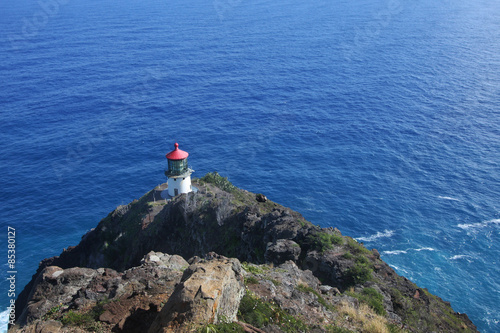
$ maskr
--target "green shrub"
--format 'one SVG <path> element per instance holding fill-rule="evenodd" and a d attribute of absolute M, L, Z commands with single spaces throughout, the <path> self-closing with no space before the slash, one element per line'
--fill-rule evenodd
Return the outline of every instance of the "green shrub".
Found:
<path fill-rule="evenodd" d="M 238 317 L 239 319 L 256 327 L 261 328 L 269 324 L 272 319 L 273 319 L 274 311 L 270 305 L 251 295 L 246 294 L 241 300 L 239 308 Z"/>
<path fill-rule="evenodd" d="M 245 284 L 258 284 L 259 282 L 259 280 L 253 276 L 251 276 L 246 278 L 245 279 Z"/>
<path fill-rule="evenodd" d="M 359 254 L 355 256 L 355 262 L 362 265 L 370 265 L 370 260 L 369 262 L 368 258 L 361 254 Z"/>
<path fill-rule="evenodd" d="M 71 311 L 67 312 L 60 321 L 64 324 L 62 325 L 79 326 L 87 326 L 91 324 L 91 323 L 95 321 L 91 314 L 89 313 L 79 313 Z"/>
<path fill-rule="evenodd" d="M 363 289 L 361 293 L 347 292 L 345 293 L 349 295 L 356 298 L 360 301 L 366 304 L 372 308 L 376 313 L 382 316 L 386 316 L 386 312 L 383 306 L 383 296 L 373 288 L 368 287 Z"/>
<path fill-rule="evenodd" d="M 406 331 L 401 328 L 401 327 L 392 323 L 388 323 L 387 326 L 389 332 L 392 333 L 401 333 Z"/>
<path fill-rule="evenodd" d="M 318 233 L 311 234 L 307 236 L 307 243 L 309 243 L 311 247 L 321 253 L 323 253 L 327 250 L 333 249 L 333 244 L 342 244 L 343 240 L 342 236 L 334 234 L 330 234 L 325 232 L 316 232 Z"/>
<path fill-rule="evenodd" d="M 383 296 L 379 293 L 373 288 L 364 288 L 362 292 L 362 296 L 363 296 L 361 300 L 366 302 L 376 313 L 382 316 L 386 316 L 386 312 L 383 306 Z"/>
<path fill-rule="evenodd" d="M 353 238 L 347 237 L 347 246 L 354 255 L 363 254 L 371 254 L 371 251 L 367 249 L 362 245 L 364 244 L 359 243 L 355 240 Z"/>
<path fill-rule="evenodd" d="M 264 273 L 264 269 L 258 266 L 253 265 L 246 262 L 243 262 L 242 264 L 242 268 L 248 272 L 255 274 L 262 274 Z"/>
<path fill-rule="evenodd" d="M 71 311 L 67 313 L 62 317 L 61 322 L 65 325 L 73 326 L 77 326 L 85 328 L 91 328 L 96 326 L 96 321 L 98 320 L 100 315 L 104 312 L 104 305 L 111 301 L 106 298 L 95 305 L 90 311 L 83 313 Z"/>
<path fill-rule="evenodd" d="M 271 278 L 267 279 L 273 283 L 273 285 L 278 286 L 282 285 L 281 284 L 281 282 L 277 280 Z"/>
<path fill-rule="evenodd" d="M 60 311 L 63 306 L 62 302 L 61 304 L 58 305 L 53 307 L 44 315 L 42 319 L 44 320 L 48 320 L 54 318 L 59 311 Z"/>
<path fill-rule="evenodd" d="M 345 272 L 344 277 L 346 286 L 352 286 L 358 284 L 363 284 L 368 281 L 372 278 L 372 271 L 368 264 L 356 263 Z"/>
<path fill-rule="evenodd" d="M 241 300 L 238 314 L 238 318 L 242 321 L 254 326 L 260 328 L 273 324 L 278 325 L 283 332 L 306 332 L 310 329 L 301 320 L 292 316 L 275 304 L 263 301 L 250 293 L 247 293 Z"/>
<path fill-rule="evenodd" d="M 208 173 L 200 179 L 202 181 L 208 183 L 210 183 L 227 192 L 232 192 L 236 190 L 237 188 L 226 178 L 228 177 L 223 177 L 216 172 L 214 171 L 215 172 Z"/>
<path fill-rule="evenodd" d="M 354 255 L 349 252 L 345 252 L 343 255 L 343 258 L 347 259 L 350 260 L 348 259 L 353 259 L 354 257 Z"/>
<path fill-rule="evenodd" d="M 326 332 L 331 333 L 353 333 L 354 331 L 349 330 L 345 328 L 331 325 L 327 325 L 325 328 Z"/>

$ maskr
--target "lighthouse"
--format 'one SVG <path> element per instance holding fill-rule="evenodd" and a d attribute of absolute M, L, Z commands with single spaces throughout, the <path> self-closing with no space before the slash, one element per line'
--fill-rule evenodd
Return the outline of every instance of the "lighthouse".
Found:
<path fill-rule="evenodd" d="M 183 193 L 188 193 L 192 191 L 191 180 L 191 173 L 195 171 L 188 167 L 187 157 L 190 155 L 188 153 L 178 148 L 179 147 L 178 143 L 175 143 L 175 149 L 167 154 L 166 155 L 168 162 L 168 169 L 164 171 L 168 179 L 167 183 L 168 187 L 168 194 L 172 197 L 176 196 Z"/>

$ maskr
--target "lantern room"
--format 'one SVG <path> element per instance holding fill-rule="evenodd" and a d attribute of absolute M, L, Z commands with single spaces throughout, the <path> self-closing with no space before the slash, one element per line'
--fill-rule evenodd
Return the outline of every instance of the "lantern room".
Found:
<path fill-rule="evenodd" d="M 168 162 L 168 167 L 166 171 L 165 169 L 165 174 L 168 178 L 167 185 L 168 183 L 168 194 L 173 197 L 183 193 L 188 193 L 192 191 L 191 180 L 191 173 L 194 172 L 188 165 L 187 158 L 189 155 L 188 153 L 178 148 L 179 147 L 178 143 L 175 143 L 175 149 L 167 154 L 166 155 Z"/>

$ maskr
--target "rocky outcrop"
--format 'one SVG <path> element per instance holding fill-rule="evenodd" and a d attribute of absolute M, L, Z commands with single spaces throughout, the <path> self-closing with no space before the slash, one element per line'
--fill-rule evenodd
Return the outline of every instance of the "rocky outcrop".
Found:
<path fill-rule="evenodd" d="M 104 326 L 126 332 L 135 332 L 138 327 L 135 322 L 143 322 L 146 317 L 155 318 L 160 308 L 160 304 L 173 292 L 175 284 L 179 282 L 183 271 L 189 265 L 181 256 L 152 252 L 145 256 L 140 266 L 132 268 L 121 273 L 111 269 L 105 268 L 94 269 L 77 267 L 65 269 L 55 266 L 50 266 L 45 268 L 34 283 L 27 305 L 18 320 L 18 324 L 37 323 L 31 327 L 42 327 L 39 320 L 46 320 L 55 318 L 63 319 L 56 314 L 66 311 L 86 311 L 97 306 L 100 313 L 94 313 Z M 135 320 L 137 316 L 141 317 L 140 321 Z"/>
<path fill-rule="evenodd" d="M 191 260 L 192 264 L 186 269 L 180 282 L 149 330 L 150 333 L 163 332 L 184 332 L 194 325 L 199 326 L 209 323 L 218 323 L 222 320 L 227 321 L 235 321 L 239 303 L 245 292 L 240 262 L 236 259 L 229 259 L 212 253 L 207 257 L 211 260 L 200 260 L 197 256 Z"/>
<path fill-rule="evenodd" d="M 86 234 L 77 246 L 68 248 L 59 256 L 44 260 L 33 278 L 20 295 L 16 304 L 19 325 L 57 320 L 68 326 L 69 311 L 91 314 L 102 331 L 133 332 L 160 331 L 167 327 L 182 330 L 186 322 L 216 326 L 222 316 L 233 321 L 238 297 L 227 299 L 220 285 L 228 283 L 235 293 L 241 275 L 235 262 L 249 262 L 244 265 L 246 286 L 255 294 L 244 296 L 240 303 L 238 319 L 245 324 L 279 332 L 263 319 L 256 324 L 252 320 L 258 315 L 245 317 L 246 306 L 283 318 L 291 314 L 308 313 L 302 321 L 307 327 L 313 318 L 351 329 L 362 331 L 362 315 L 355 315 L 361 323 L 343 322 L 335 313 L 361 310 L 366 305 L 389 324 L 419 332 L 440 331 L 444 332 L 475 331 L 475 327 L 466 315 L 455 313 L 450 305 L 399 275 L 382 260 L 376 250 L 370 251 L 350 237 L 343 236 L 338 229 L 318 227 L 305 220 L 300 214 L 268 200 L 257 202 L 255 194 L 236 188 L 223 179 L 213 175 L 193 182 L 199 192 L 181 195 L 168 202 L 161 200 L 160 191 L 153 190 L 131 204 L 119 207 L 100 222 L 98 226 Z M 200 288 L 203 277 L 214 276 L 213 284 Z M 198 309 L 204 303 L 211 304 L 210 310 Z M 185 260 L 196 257 L 205 258 L 198 263 L 196 258 L 188 264 Z M 212 251 L 230 259 L 207 255 Z M 201 316 L 188 315 L 193 310 Z M 209 267 L 212 275 L 205 275 Z M 326 329 L 323 323 L 318 329 Z"/>
<path fill-rule="evenodd" d="M 293 241 L 289 239 L 279 239 L 274 242 L 268 243 L 266 249 L 265 254 L 265 258 L 266 262 L 272 262 L 278 265 L 285 262 L 289 260 L 296 261 L 298 260 L 301 253 L 301 249 L 300 245 Z"/>

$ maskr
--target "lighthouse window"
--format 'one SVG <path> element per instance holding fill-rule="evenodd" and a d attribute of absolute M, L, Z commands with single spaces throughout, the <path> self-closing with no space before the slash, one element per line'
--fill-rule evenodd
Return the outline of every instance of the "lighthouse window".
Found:
<path fill-rule="evenodd" d="M 185 160 L 169 160 L 168 163 L 168 174 L 171 175 L 180 175 L 187 171 L 188 170 L 187 159 L 183 159 Z"/>

